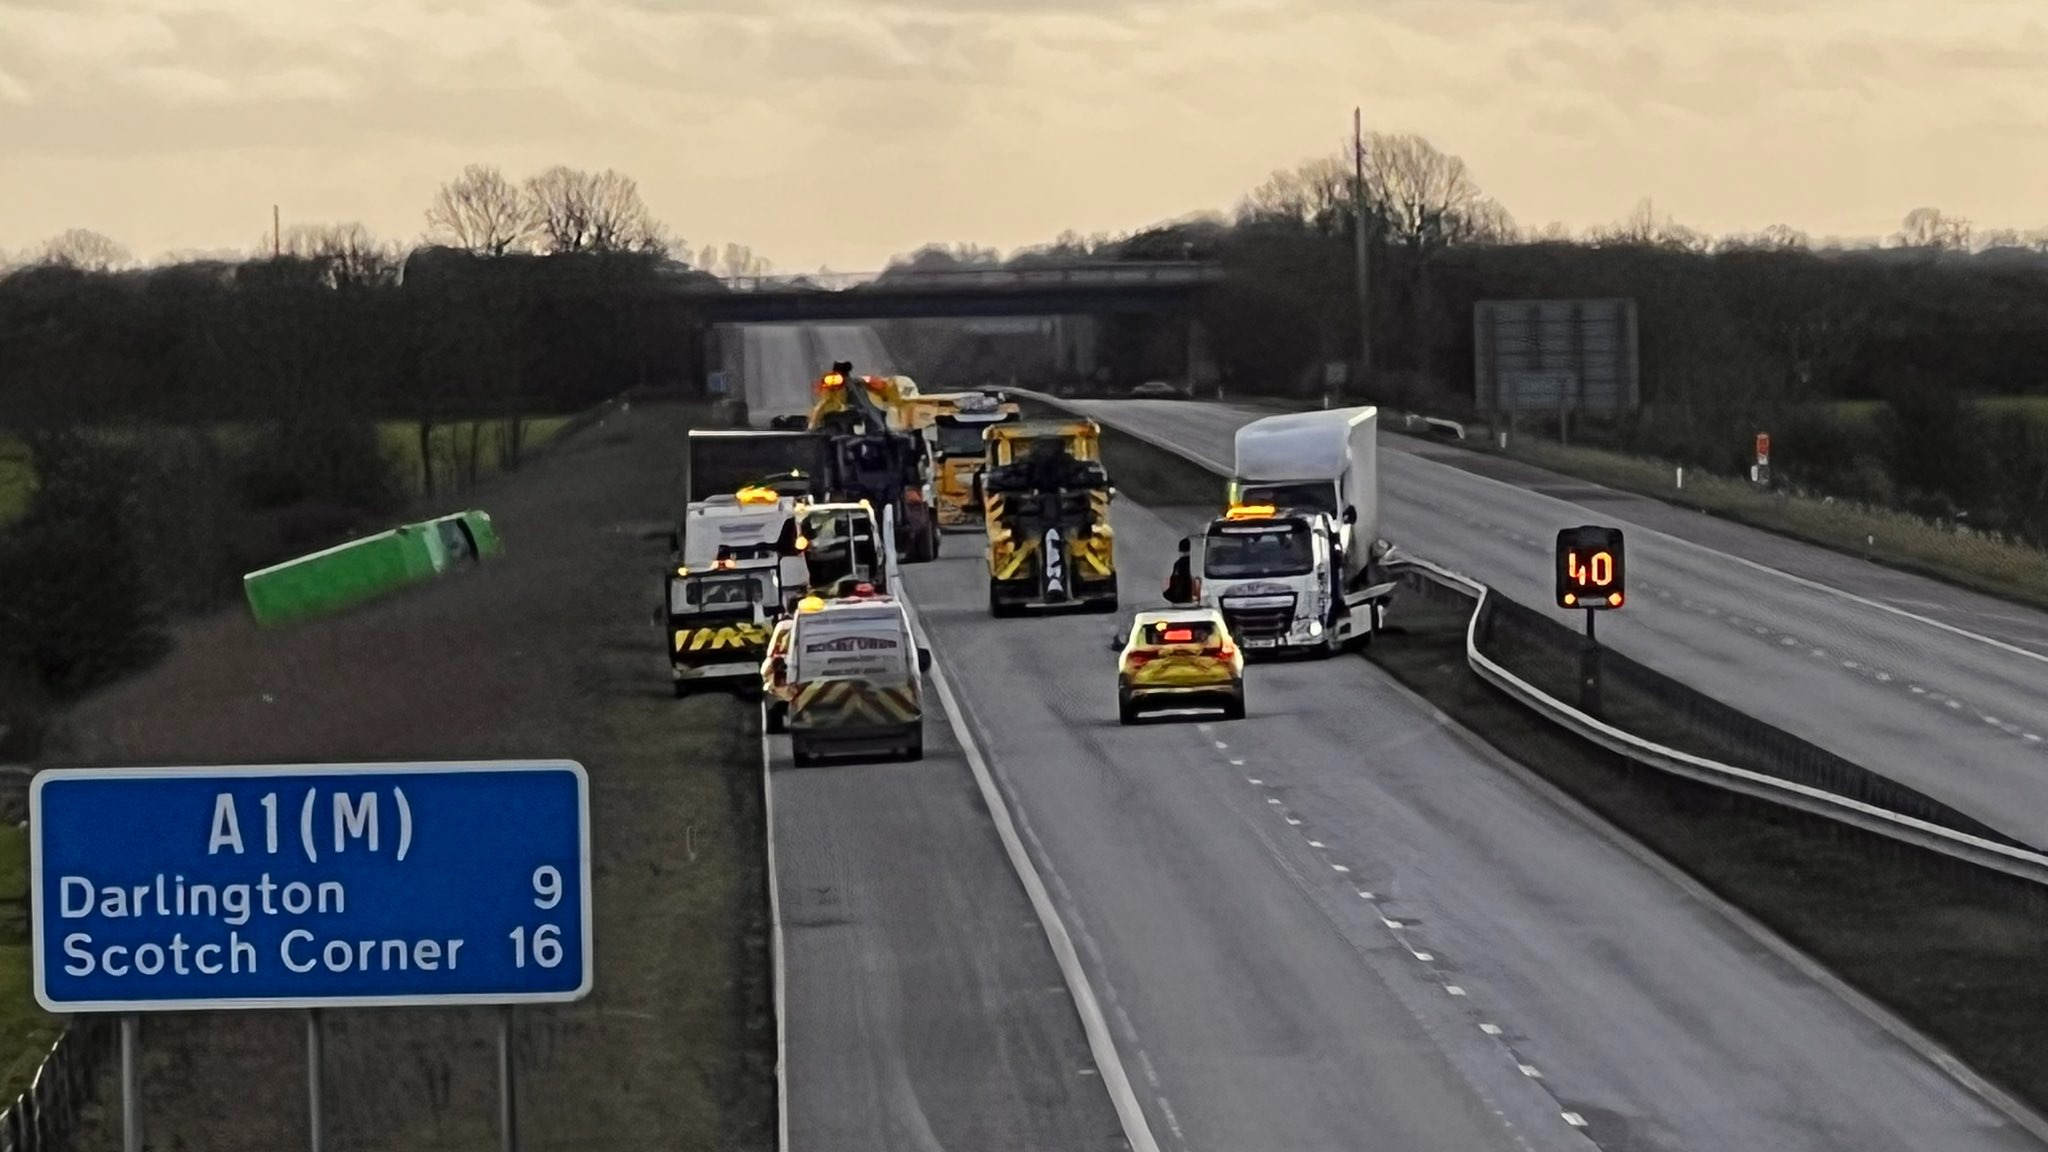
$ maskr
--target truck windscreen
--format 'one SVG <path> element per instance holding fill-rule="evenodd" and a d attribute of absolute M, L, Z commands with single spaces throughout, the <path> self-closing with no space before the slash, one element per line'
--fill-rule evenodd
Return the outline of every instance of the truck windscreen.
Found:
<path fill-rule="evenodd" d="M 1212 528 L 1205 539 L 1203 574 L 1206 578 L 1237 579 L 1260 577 L 1289 577 L 1307 574 L 1313 569 L 1313 548 L 1307 526 L 1297 523 L 1280 524 L 1228 524 Z"/>
<path fill-rule="evenodd" d="M 936 425 L 938 435 L 936 449 L 941 456 L 981 456 L 984 450 L 983 431 L 988 425 L 983 423 L 967 424 L 952 424 L 941 422 Z"/>
<path fill-rule="evenodd" d="M 1298 509 L 1322 512 L 1334 516 L 1338 514 L 1335 484 L 1325 481 L 1286 483 L 1246 483 L 1236 498 L 1238 503 L 1268 505 L 1281 509 Z"/>
<path fill-rule="evenodd" d="M 725 614 L 745 615 L 751 612 L 752 605 L 758 602 L 771 602 L 776 598 L 766 577 L 760 574 L 732 572 L 696 576 L 670 581 L 670 612 L 675 615 Z"/>

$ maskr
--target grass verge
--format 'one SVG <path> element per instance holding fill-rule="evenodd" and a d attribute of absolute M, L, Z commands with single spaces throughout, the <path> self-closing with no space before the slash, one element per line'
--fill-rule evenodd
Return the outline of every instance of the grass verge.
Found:
<path fill-rule="evenodd" d="M 464 471 L 459 462 L 472 458 L 477 461 L 476 475 L 479 480 L 498 473 L 509 452 L 510 426 L 507 420 L 449 421 L 431 426 L 427 449 L 433 459 L 436 492 L 460 491 Z M 8 524 L 24 513 L 34 486 L 34 474 L 24 448 L 12 438 L 0 432 L 0 525 Z M 402 420 L 378 422 L 378 436 L 390 454 L 395 471 L 415 496 L 424 492 L 425 473 L 417 423 Z M 539 450 L 571 423 L 572 416 L 541 416 L 525 418 L 520 432 L 521 455 Z M 222 430 L 232 436 L 240 426 L 223 424 Z"/>
<path fill-rule="evenodd" d="M 47 1014 L 36 1003 L 31 992 L 31 964 L 28 913 L 28 846 L 26 829 L 10 824 L 0 825 L 0 1107 L 4 1107 L 27 1088 L 64 1026 L 64 1018 Z"/>
<path fill-rule="evenodd" d="M 2037 1108 L 2048 1109 L 2048 1064 L 2036 1055 L 2037 1038 L 2048 1025 L 2048 986 L 2038 976 L 2048 943 L 2048 890 L 1864 832 L 1641 767 L 1555 728 L 1482 682 L 1465 663 L 1464 630 L 1470 607 L 1404 598 L 1393 608 L 1407 632 L 1379 638 L 1369 651 L 1370 660 L 1500 751 L 1549 781 L 1776 932 L 1985 1075 Z"/>
<path fill-rule="evenodd" d="M 1973 530 L 1941 525 L 1905 512 L 1788 493 L 1759 491 L 1748 481 L 1687 469 L 1682 490 L 1676 487 L 1675 464 L 1600 448 L 1569 446 L 1526 437 L 1512 438 L 1506 451 L 1474 440 L 1458 446 L 1477 455 L 1503 457 L 1565 476 L 1706 513 L 1769 532 L 2023 604 L 2048 608 L 2048 552 Z M 1397 420 L 1386 423 L 1388 429 L 1439 442 L 1442 438 L 1404 429 Z M 1437 457 L 1455 465 L 1455 458 Z"/>

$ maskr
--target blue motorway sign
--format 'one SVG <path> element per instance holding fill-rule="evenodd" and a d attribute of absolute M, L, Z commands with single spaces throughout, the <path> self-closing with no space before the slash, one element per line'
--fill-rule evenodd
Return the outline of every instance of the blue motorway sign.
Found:
<path fill-rule="evenodd" d="M 44 770 L 33 779 L 30 794 L 32 926 L 35 999 L 52 1012 L 484 1004 L 571 1001 L 589 993 L 594 969 L 587 775 L 573 761 Z"/>

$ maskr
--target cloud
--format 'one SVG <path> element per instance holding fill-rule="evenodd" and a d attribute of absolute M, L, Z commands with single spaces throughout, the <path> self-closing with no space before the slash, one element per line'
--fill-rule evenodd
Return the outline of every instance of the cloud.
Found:
<path fill-rule="evenodd" d="M 1480 180 L 1522 218 L 1587 223 L 1617 218 L 1645 194 L 1695 226 L 1749 229 L 1781 219 L 1824 233 L 1886 230 L 1913 203 L 1938 203 L 1977 219 L 2046 224 L 2030 191 L 2048 184 L 2048 25 L 2038 0 L 1947 0 L 1936 19 L 1921 0 L 376 0 L 314 5 L 255 0 L 8 0 L 0 9 L 0 163 L 25 175 L 0 191 L 1 248 L 29 243 L 81 203 L 106 216 L 95 223 L 144 251 L 241 241 L 253 200 L 287 199 L 409 233 L 435 184 L 473 159 L 521 170 L 555 161 L 628 170 L 679 232 L 742 237 L 761 250 L 851 267 L 930 239 L 975 239 L 1014 247 L 1060 231 L 1121 228 L 1233 200 L 1273 168 L 1337 147 L 1358 104 L 1374 128 L 1420 132 L 1469 160 Z"/>

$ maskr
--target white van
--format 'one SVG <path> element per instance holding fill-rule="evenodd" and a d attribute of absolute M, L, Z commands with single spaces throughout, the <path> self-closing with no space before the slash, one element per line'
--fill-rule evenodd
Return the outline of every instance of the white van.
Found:
<path fill-rule="evenodd" d="M 794 763 L 808 766 L 827 754 L 889 755 L 908 760 L 923 759 L 923 674 L 930 666 L 930 652 L 918 645 L 903 603 L 865 587 L 855 595 L 831 600 L 807 600 L 798 607 L 786 653 L 769 658 L 787 661 L 780 671 L 788 688 L 787 723 Z"/>

